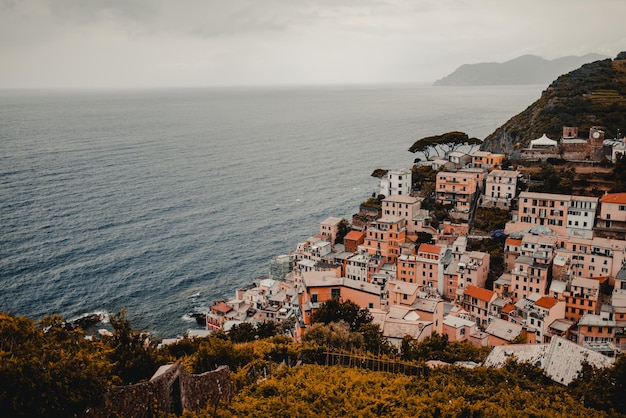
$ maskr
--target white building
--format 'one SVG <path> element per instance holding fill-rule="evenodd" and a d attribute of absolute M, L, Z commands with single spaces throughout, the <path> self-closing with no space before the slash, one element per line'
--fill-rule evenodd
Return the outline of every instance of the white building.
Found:
<path fill-rule="evenodd" d="M 380 180 L 380 194 L 381 194 L 387 197 L 395 195 L 410 195 L 411 190 L 412 174 L 411 169 L 403 169 L 401 170 L 389 170 Z"/>
<path fill-rule="evenodd" d="M 567 211 L 566 226 L 567 224 L 567 235 L 573 237 L 593 238 L 593 229 L 596 212 L 598 205 L 598 198 L 594 197 L 576 196 L 571 197 L 570 205 Z"/>

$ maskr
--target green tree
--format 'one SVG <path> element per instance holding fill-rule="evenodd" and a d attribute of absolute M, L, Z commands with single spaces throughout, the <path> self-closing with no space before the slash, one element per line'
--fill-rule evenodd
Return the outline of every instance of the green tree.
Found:
<path fill-rule="evenodd" d="M 419 152 L 423 154 L 427 160 L 429 159 L 431 152 L 435 152 L 437 156 L 441 156 L 440 149 L 443 154 L 454 151 L 463 146 L 479 145 L 483 142 L 477 138 L 471 138 L 465 133 L 457 131 L 453 131 L 444 134 L 427 137 L 417 140 L 409 149 L 410 152 L 415 153 Z"/>
<path fill-rule="evenodd" d="M 259 339 L 269 338 L 277 335 L 278 331 L 278 327 L 276 323 L 272 321 L 264 321 L 257 324 L 256 327 L 256 333 Z"/>
<path fill-rule="evenodd" d="M 344 237 L 350 232 L 351 228 L 350 222 L 346 219 L 342 219 L 339 223 L 338 225 L 338 229 L 336 237 L 334 244 L 344 243 L 343 242 Z"/>
<path fill-rule="evenodd" d="M 254 326 L 250 323 L 246 322 L 234 325 L 228 332 L 228 335 L 234 343 L 239 343 L 253 341 L 256 339 L 257 333 Z"/>
<path fill-rule="evenodd" d="M 372 322 L 372 317 L 367 308 L 362 308 L 355 303 L 349 300 L 341 303 L 338 298 L 332 298 L 318 306 L 318 310 L 313 313 L 312 319 L 314 323 L 320 322 L 326 324 L 333 322 L 345 321 L 348 324 L 350 331 L 357 331 L 362 325 Z"/>
<path fill-rule="evenodd" d="M 65 417 L 83 414 L 87 407 L 101 404 L 112 366 L 106 359 L 106 349 L 99 341 L 87 341 L 84 331 L 67 326 L 66 322 L 59 316 L 48 317 L 35 324 L 32 320 L 0 312 L 0 383 L 0 415 L 15 417 Z"/>
<path fill-rule="evenodd" d="M 110 323 L 114 330 L 112 336 L 103 340 L 111 347 L 110 360 L 114 365 L 113 374 L 119 378 L 118 384 L 133 384 L 150 378 L 158 368 L 159 366 L 167 361 L 157 350 L 155 344 L 151 341 L 148 333 L 139 331 L 133 329 L 129 320 L 127 319 L 125 310 L 121 310 L 115 314 L 110 318 Z"/>

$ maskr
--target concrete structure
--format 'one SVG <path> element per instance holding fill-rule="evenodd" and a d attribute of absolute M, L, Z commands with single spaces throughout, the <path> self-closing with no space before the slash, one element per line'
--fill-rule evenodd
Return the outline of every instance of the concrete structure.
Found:
<path fill-rule="evenodd" d="M 194 411 L 197 415 L 201 411 L 211 406 L 216 409 L 220 402 L 229 402 L 232 396 L 232 391 L 229 366 L 221 366 L 214 370 L 199 374 L 188 374 L 181 362 L 163 366 L 158 369 L 149 381 L 127 386 L 116 386 L 109 388 L 105 394 L 103 404 L 89 411 L 89 415 L 97 418 L 104 417 L 129 417 L 144 418 L 159 416 L 182 415 L 184 411 Z"/>

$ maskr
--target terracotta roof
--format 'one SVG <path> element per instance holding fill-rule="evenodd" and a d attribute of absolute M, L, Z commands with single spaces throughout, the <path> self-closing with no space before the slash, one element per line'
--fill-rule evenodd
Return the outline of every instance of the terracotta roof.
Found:
<path fill-rule="evenodd" d="M 441 250 L 441 246 L 426 243 L 422 243 L 419 248 L 417 252 L 423 252 L 435 254 L 440 254 Z"/>
<path fill-rule="evenodd" d="M 346 234 L 344 238 L 344 239 L 353 240 L 357 240 L 357 241 L 364 237 L 364 233 L 360 231 L 353 230 Z"/>
<path fill-rule="evenodd" d="M 554 298 L 550 297 L 543 296 L 535 302 L 535 306 L 537 306 L 548 309 L 552 308 L 552 307 L 558 303 L 558 300 Z"/>
<path fill-rule="evenodd" d="M 502 313 L 509 313 L 516 310 L 515 305 L 511 303 L 507 303 L 502 309 Z"/>
<path fill-rule="evenodd" d="M 223 314 L 230 312 L 233 308 L 225 303 L 224 302 L 220 302 L 218 303 L 213 305 L 211 309 L 213 311 Z"/>
<path fill-rule="evenodd" d="M 512 238 L 508 238 L 505 240 L 505 244 L 515 245 L 517 246 L 521 246 L 522 242 L 522 240 L 520 239 Z"/>
<path fill-rule="evenodd" d="M 466 290 L 465 288 L 464 294 L 467 295 L 474 297 L 478 299 L 486 301 L 490 301 L 493 296 L 496 293 L 492 291 L 487 289 L 476 287 L 472 285 L 469 285 Z"/>
<path fill-rule="evenodd" d="M 626 193 L 607 193 L 600 198 L 601 203 L 625 203 L 626 205 Z"/>

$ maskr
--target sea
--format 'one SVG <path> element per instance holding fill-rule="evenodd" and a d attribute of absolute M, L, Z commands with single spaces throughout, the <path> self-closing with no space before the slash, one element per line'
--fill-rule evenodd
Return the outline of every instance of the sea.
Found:
<path fill-rule="evenodd" d="M 329 216 L 351 219 L 361 203 L 378 190 L 378 181 L 370 175 L 377 168 L 397 169 L 411 167 L 416 156 L 407 150 L 419 138 L 457 130 L 482 139 L 540 97 L 543 86 L 438 87 L 422 84 L 124 90 L 107 91 L 0 90 L 0 311 L 38 320 L 54 313 L 70 320 L 92 312 L 110 315 L 123 309 L 134 327 L 164 338 L 176 337 L 197 326 L 189 314 L 206 310 L 214 300 L 234 297 L 234 291 L 269 273 L 271 258 L 294 250 L 298 243 L 319 232 L 319 223 Z"/>

